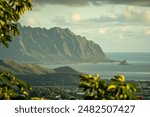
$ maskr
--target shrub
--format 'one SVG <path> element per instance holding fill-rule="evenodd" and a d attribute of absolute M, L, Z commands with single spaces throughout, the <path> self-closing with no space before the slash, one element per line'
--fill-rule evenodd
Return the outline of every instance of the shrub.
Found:
<path fill-rule="evenodd" d="M 79 87 L 84 89 L 82 90 L 85 92 L 84 99 L 95 100 L 130 100 L 137 99 L 137 98 L 135 94 L 137 90 L 136 86 L 134 84 L 125 82 L 125 76 L 123 75 L 114 76 L 110 81 L 104 80 L 101 79 L 99 75 L 95 75 L 83 74 L 80 76 L 81 78 Z"/>
<path fill-rule="evenodd" d="M 9 99 L 7 100 L 13 100 L 17 99 L 15 100 L 24 99 L 30 99 L 30 98 L 29 94 L 32 89 L 32 87 L 28 85 L 25 81 L 17 79 L 16 77 L 6 72 L 0 72 L 0 99 L 3 100 L 3 99 L 5 100 Z"/>

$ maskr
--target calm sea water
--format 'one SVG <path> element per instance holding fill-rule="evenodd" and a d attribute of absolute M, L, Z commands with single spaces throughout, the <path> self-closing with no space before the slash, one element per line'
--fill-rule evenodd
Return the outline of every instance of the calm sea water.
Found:
<path fill-rule="evenodd" d="M 99 75 L 103 78 L 101 79 L 109 79 L 116 75 L 120 74 L 124 74 L 125 75 L 127 80 L 150 80 L 150 53 L 106 53 L 106 56 L 109 58 L 117 60 L 122 60 L 126 59 L 128 61 L 129 65 L 120 65 L 117 63 L 98 63 L 90 64 L 92 63 L 80 64 L 71 64 L 67 65 L 77 70 L 78 71 L 85 73 L 94 74 L 101 74 Z M 61 66 L 65 66 L 63 65 L 50 65 L 45 67 L 56 68 Z"/>

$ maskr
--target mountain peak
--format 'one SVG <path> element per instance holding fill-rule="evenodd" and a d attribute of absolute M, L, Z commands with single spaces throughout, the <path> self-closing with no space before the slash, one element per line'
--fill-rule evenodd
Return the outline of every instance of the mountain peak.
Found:
<path fill-rule="evenodd" d="M 74 35 L 73 31 L 72 33 L 71 30 L 68 28 L 62 28 L 58 27 L 54 27 L 49 30 L 52 31 L 54 33 L 64 35 L 68 35 L 66 34 L 70 35 Z"/>
<path fill-rule="evenodd" d="M 72 68 L 68 66 L 65 66 L 57 68 L 55 70 L 56 73 L 62 73 L 75 74 L 79 74 L 79 72 Z"/>

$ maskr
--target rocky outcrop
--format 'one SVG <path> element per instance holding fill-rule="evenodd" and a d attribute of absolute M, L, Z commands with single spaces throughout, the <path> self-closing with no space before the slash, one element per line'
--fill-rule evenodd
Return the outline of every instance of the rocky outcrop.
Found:
<path fill-rule="evenodd" d="M 127 60 L 124 60 L 120 62 L 119 65 L 128 65 L 128 64 Z"/>

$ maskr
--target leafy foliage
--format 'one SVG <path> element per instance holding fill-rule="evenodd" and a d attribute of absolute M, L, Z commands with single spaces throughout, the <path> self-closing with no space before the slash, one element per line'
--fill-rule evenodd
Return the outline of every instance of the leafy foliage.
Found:
<path fill-rule="evenodd" d="M 32 8 L 31 0 L 0 0 L 0 43 L 1 43 L 7 47 L 8 47 L 8 41 L 11 41 L 13 36 L 19 35 L 19 31 L 17 27 L 17 23 L 20 18 L 21 15 L 27 10 L 31 10 Z M 27 83 L 23 81 L 18 79 L 14 76 L 6 72 L 1 72 L 0 70 L 0 99 L 28 99 L 30 98 L 29 93 L 32 89 Z"/>
<path fill-rule="evenodd" d="M 109 81 L 103 80 L 101 79 L 99 75 L 94 75 L 94 76 L 86 74 L 83 74 L 79 77 L 81 77 L 81 79 L 79 87 L 84 88 L 82 89 L 86 92 L 85 93 L 84 99 L 99 100 L 130 100 L 137 99 L 135 93 L 137 90 L 135 85 L 130 83 L 126 83 L 125 81 L 125 77 L 124 75 L 120 75 L 116 76 Z"/>
<path fill-rule="evenodd" d="M 31 0 L 0 0 L 0 43 L 4 44 L 7 48 L 8 46 L 8 41 L 11 41 L 13 36 L 18 35 L 19 35 L 19 31 L 17 27 L 17 22 L 20 18 L 21 15 L 27 10 L 31 10 L 32 8 Z"/>
<path fill-rule="evenodd" d="M 6 72 L 0 72 L 0 97 L 1 101 L 3 99 L 7 100 L 6 99 L 10 100 L 8 99 L 30 99 L 29 93 L 30 93 L 31 90 L 32 92 L 32 87 L 31 87 L 25 82 L 16 78 L 16 77 Z"/>

